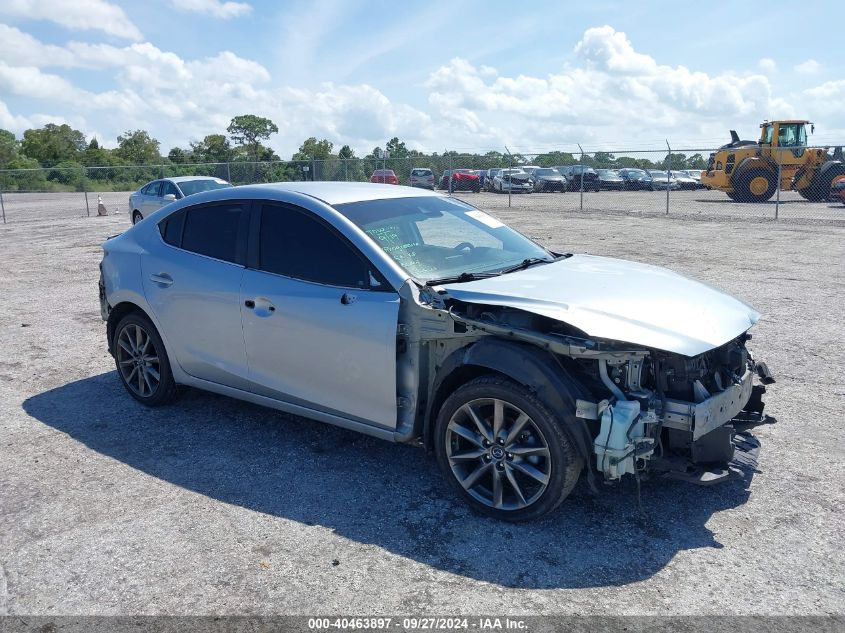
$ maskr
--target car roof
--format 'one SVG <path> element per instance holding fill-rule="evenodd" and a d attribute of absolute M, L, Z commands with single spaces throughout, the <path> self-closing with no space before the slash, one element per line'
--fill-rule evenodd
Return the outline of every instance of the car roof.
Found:
<path fill-rule="evenodd" d="M 174 177 L 165 177 L 158 180 L 168 181 L 176 183 L 189 181 L 204 180 L 210 180 L 218 182 L 227 182 L 224 180 L 216 177 L 204 176 L 178 176 Z"/>
<path fill-rule="evenodd" d="M 332 205 L 374 200 L 416 197 L 444 196 L 424 189 L 397 185 L 358 182 L 302 181 L 300 182 L 285 182 L 265 184 L 245 185 L 232 188 L 216 190 L 205 195 L 207 200 L 215 199 L 248 198 L 284 199 L 282 194 L 288 192 L 302 194 Z"/>

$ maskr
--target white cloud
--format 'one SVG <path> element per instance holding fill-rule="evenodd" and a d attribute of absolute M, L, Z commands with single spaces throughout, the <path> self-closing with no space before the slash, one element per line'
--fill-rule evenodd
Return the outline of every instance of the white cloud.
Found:
<path fill-rule="evenodd" d="M 128 18 L 120 7 L 104 0 L 74 0 L 70 2 L 63 0 L 3 0 L 0 4 L 0 14 L 35 20 L 47 20 L 72 30 L 99 30 L 119 38 L 137 41 L 143 39 L 140 31 Z"/>
<path fill-rule="evenodd" d="M 605 26 L 588 29 L 574 48 L 577 62 L 545 77 L 521 75 L 510 77 L 476 67 L 464 59 L 456 58 L 431 73 L 426 86 L 429 90 L 429 102 L 439 116 L 438 124 L 450 126 L 449 136 L 471 147 L 508 144 L 524 147 L 612 141 L 623 143 L 644 139 L 657 144 L 662 137 L 678 140 L 724 137 L 728 128 L 745 125 L 754 126 L 772 111 L 789 109 L 789 105 L 773 98 L 770 82 L 763 74 L 739 75 L 731 73 L 711 75 L 679 66 L 661 65 L 652 57 L 637 52 L 625 34 Z"/>
<path fill-rule="evenodd" d="M 170 0 L 171 5 L 180 10 L 207 14 L 217 18 L 226 19 L 248 14 L 252 11 L 252 7 L 249 3 L 240 2 L 213 0 Z"/>
<path fill-rule="evenodd" d="M 445 149 L 500 150 L 506 145 L 518 152 L 570 147 L 579 142 L 591 149 L 662 148 L 665 137 L 677 145 L 711 147 L 726 141 L 728 129 L 738 129 L 744 138 L 753 137 L 762 118 L 811 117 L 824 130 L 823 116 L 841 121 L 845 99 L 845 82 L 833 81 L 799 93 L 776 94 L 766 74 L 704 73 L 681 66 L 669 66 L 637 51 L 625 34 L 606 26 L 587 30 L 566 67 L 544 76 L 513 75 L 457 57 L 432 71 L 420 89 L 428 93 L 421 108 L 396 100 L 372 84 L 323 83 L 309 89 L 282 83 L 263 64 L 226 50 L 204 58 L 185 58 L 147 42 L 121 46 L 71 41 L 63 46 L 46 44 L 13 27 L 0 26 L 0 94 L 17 96 L 16 103 L 31 101 L 30 110 L 13 112 L 0 103 L 0 127 L 16 130 L 57 118 L 32 114 L 34 110 L 58 113 L 89 136 L 94 132 L 106 147 L 125 129 L 146 129 L 162 142 L 163 150 L 224 131 L 233 116 L 250 112 L 273 119 L 281 130 L 269 143 L 282 157 L 289 157 L 307 136 L 325 137 L 338 145 L 348 144 L 361 154 L 397 135 L 412 148 L 439 151 Z M 86 90 L 63 74 L 63 68 L 76 68 L 72 77 L 89 71 L 111 90 Z"/>
<path fill-rule="evenodd" d="M 769 58 L 761 58 L 758 63 L 761 70 L 767 74 L 772 74 L 776 72 L 777 68 L 777 64 L 773 59 Z"/>
<path fill-rule="evenodd" d="M 794 67 L 795 71 L 800 74 L 809 75 L 814 75 L 820 73 L 822 65 L 814 59 L 809 59 L 804 62 L 799 64 Z"/>

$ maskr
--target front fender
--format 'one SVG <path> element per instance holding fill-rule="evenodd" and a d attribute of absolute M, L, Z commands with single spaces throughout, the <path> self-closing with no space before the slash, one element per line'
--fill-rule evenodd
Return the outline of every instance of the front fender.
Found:
<path fill-rule="evenodd" d="M 452 392 L 466 381 L 461 381 L 456 384 L 450 378 L 458 374 L 460 369 L 470 367 L 502 374 L 531 390 L 562 417 L 565 431 L 573 441 L 579 453 L 589 465 L 592 454 L 592 439 L 585 421 L 575 416 L 576 399 L 591 399 L 589 392 L 558 360 L 556 356 L 550 352 L 530 344 L 505 340 L 493 337 L 485 337 L 475 343 L 455 351 L 442 363 L 435 376 L 424 422 L 423 437 L 428 448 L 432 446 L 433 430 L 441 405 Z"/>

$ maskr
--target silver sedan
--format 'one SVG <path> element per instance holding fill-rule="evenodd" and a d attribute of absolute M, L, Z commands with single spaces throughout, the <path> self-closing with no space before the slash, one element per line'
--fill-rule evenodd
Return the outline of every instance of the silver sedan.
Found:
<path fill-rule="evenodd" d="M 395 442 L 421 442 L 432 449 L 445 476 L 474 509 L 505 520 L 531 520 L 557 508 L 581 476 L 613 482 L 653 470 L 707 485 L 728 477 L 736 431 L 762 422 L 762 384 L 771 377 L 746 349 L 747 331 L 760 317 L 750 306 L 713 288 L 661 268 L 609 258 L 552 253 L 479 209 L 454 198 L 416 188 L 380 184 L 300 182 L 232 188 L 201 193 L 172 203 L 103 245 L 100 284 L 101 312 L 120 381 L 131 396 L 147 406 L 165 405 L 186 385 L 283 410 Z"/>
<path fill-rule="evenodd" d="M 148 215 L 162 207 L 172 202 L 197 193 L 224 188 L 232 187 L 231 183 L 215 177 L 191 176 L 182 176 L 178 177 L 164 178 L 149 182 L 130 195 L 129 200 L 130 219 L 134 225 Z"/>

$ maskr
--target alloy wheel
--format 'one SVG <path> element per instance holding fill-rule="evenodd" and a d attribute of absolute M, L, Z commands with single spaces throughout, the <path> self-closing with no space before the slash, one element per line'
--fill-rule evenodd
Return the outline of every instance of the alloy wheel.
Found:
<path fill-rule="evenodd" d="M 161 379 L 161 363 L 155 343 L 149 333 L 142 327 L 134 323 L 129 323 L 119 333 L 116 347 L 118 368 L 124 381 L 131 391 L 142 398 L 149 398 L 155 393 L 159 386 Z"/>
<path fill-rule="evenodd" d="M 446 436 L 446 456 L 453 475 L 469 495 L 491 508 L 510 511 L 519 510 L 530 505 L 539 499 L 549 484 L 552 465 L 548 442 L 532 419 L 521 408 L 498 398 L 485 398 L 471 401 L 458 408 L 449 420 Z"/>

